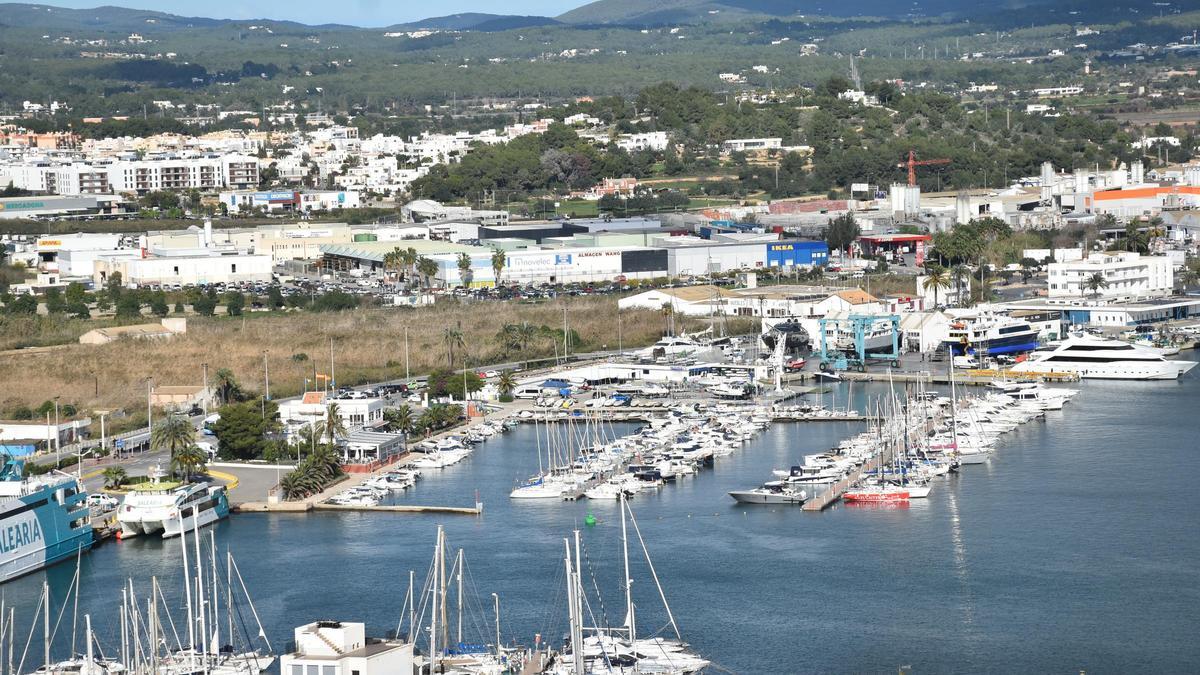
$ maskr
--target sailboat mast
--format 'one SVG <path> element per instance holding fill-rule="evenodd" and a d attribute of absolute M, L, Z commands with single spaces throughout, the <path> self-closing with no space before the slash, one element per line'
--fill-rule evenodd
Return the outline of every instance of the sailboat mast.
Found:
<path fill-rule="evenodd" d="M 624 586 L 626 606 L 627 627 L 629 632 L 629 638 L 631 645 L 636 638 L 636 631 L 634 607 L 632 600 L 632 579 L 630 569 L 628 544 L 626 514 L 627 505 L 625 495 L 622 491 L 619 497 L 621 512 L 621 530 L 625 581 Z"/>
<path fill-rule="evenodd" d="M 410 569 L 409 576 L 408 603 L 409 611 L 409 642 L 415 643 L 417 630 L 415 624 L 415 600 L 414 596 L 415 576 L 415 571 Z"/>
<path fill-rule="evenodd" d="M 220 622 L 218 618 L 219 606 L 219 590 L 217 581 L 218 577 L 217 556 L 217 552 L 215 542 L 215 533 L 210 529 L 211 580 L 212 590 L 212 618 L 213 640 L 212 650 L 215 654 L 219 654 L 220 650 Z M 232 644 L 232 632 L 229 636 Z"/>
<path fill-rule="evenodd" d="M 91 627 L 90 614 L 85 614 L 86 652 L 87 673 L 91 673 L 93 668 L 94 662 L 92 639 L 92 631 Z"/>
<path fill-rule="evenodd" d="M 50 635 L 50 596 L 48 583 L 43 581 L 43 610 L 44 648 L 44 661 L 47 671 L 49 671 L 50 663 L 51 640 Z"/>
<path fill-rule="evenodd" d="M 188 630 L 189 648 L 194 656 L 196 643 L 195 639 L 194 618 L 194 611 L 193 600 L 191 591 L 190 572 L 188 562 L 188 553 L 187 549 L 185 520 L 182 507 L 180 510 L 180 538 L 183 560 L 186 606 L 188 618 Z"/>
<path fill-rule="evenodd" d="M 207 604 L 204 587 L 203 576 L 203 564 L 201 554 L 198 518 L 198 506 L 194 505 L 192 509 L 193 513 L 193 540 L 195 547 L 196 585 L 196 596 L 199 606 L 197 616 L 189 618 L 193 621 L 198 621 L 198 631 L 200 635 L 200 643 L 203 655 L 202 660 L 204 672 L 208 673 L 208 637 L 206 633 L 206 626 Z M 186 522 L 181 520 L 181 531 L 186 528 Z"/>
<path fill-rule="evenodd" d="M 433 565 L 433 582 L 431 586 L 433 597 L 430 606 L 431 615 L 430 638 L 430 674 L 435 673 L 437 665 L 438 604 L 439 602 L 438 593 L 440 585 L 439 572 L 439 560 L 443 533 L 441 524 L 438 527 Z"/>
<path fill-rule="evenodd" d="M 463 549 L 459 548 L 456 564 L 457 572 L 456 580 L 457 584 L 456 592 L 457 600 L 457 618 L 456 641 L 460 646 L 462 642 L 463 594 L 463 566 L 464 556 Z"/>

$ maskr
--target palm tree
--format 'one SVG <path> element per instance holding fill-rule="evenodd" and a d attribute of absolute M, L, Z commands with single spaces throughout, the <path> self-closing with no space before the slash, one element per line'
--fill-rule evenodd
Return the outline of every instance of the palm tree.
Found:
<path fill-rule="evenodd" d="M 127 480 L 127 473 L 124 468 L 117 466 L 112 466 L 104 469 L 103 474 L 104 484 L 105 488 L 113 489 L 118 488 Z"/>
<path fill-rule="evenodd" d="M 501 396 L 510 396 L 516 388 L 516 376 L 512 370 L 505 370 L 500 375 L 497 381 L 497 387 Z"/>
<path fill-rule="evenodd" d="M 956 296 L 958 299 L 958 304 L 962 304 L 963 293 L 962 286 L 963 281 L 971 279 L 971 271 L 969 267 L 963 263 L 954 267 L 951 271 L 951 277 L 953 281 L 956 292 Z"/>
<path fill-rule="evenodd" d="M 285 500 L 300 500 L 321 490 L 325 482 L 306 464 L 302 464 L 282 478 L 279 485 Z"/>
<path fill-rule="evenodd" d="M 326 414 L 326 419 L 323 425 L 323 431 L 328 440 L 328 443 L 332 446 L 336 445 L 339 439 L 345 436 L 347 431 L 347 427 L 340 415 L 340 409 L 338 403 L 331 403 L 327 405 Z"/>
<path fill-rule="evenodd" d="M 501 274 L 506 264 L 506 255 L 503 249 L 498 248 L 493 251 L 491 258 L 491 264 L 494 274 L 495 285 L 499 288 Z"/>
<path fill-rule="evenodd" d="M 940 266 L 932 266 L 926 273 L 924 284 L 925 289 L 932 289 L 934 293 L 934 306 L 939 306 L 939 291 L 943 289 L 948 289 L 951 285 L 951 280 L 945 268 Z"/>
<path fill-rule="evenodd" d="M 461 285 L 465 288 L 469 288 L 473 280 L 473 276 L 471 267 L 472 263 L 470 255 L 466 251 L 458 254 L 456 263 L 459 271 Z"/>
<path fill-rule="evenodd" d="M 401 256 L 403 252 L 400 247 L 396 247 L 391 251 L 385 254 L 383 258 L 384 270 L 396 271 L 396 286 L 398 287 L 400 278 L 399 271 L 403 264 Z"/>
<path fill-rule="evenodd" d="M 171 458 L 172 473 L 181 475 L 185 481 L 203 468 L 208 458 L 206 453 L 194 444 L 173 454 Z"/>
<path fill-rule="evenodd" d="M 448 363 L 448 367 L 453 368 L 455 352 L 455 347 L 465 347 L 464 337 L 462 331 L 457 328 L 446 327 L 443 331 L 443 340 L 447 347 Z"/>
<path fill-rule="evenodd" d="M 342 474 L 341 459 L 331 446 L 324 445 L 319 447 L 304 461 L 308 468 L 321 478 L 322 486 Z"/>
<path fill-rule="evenodd" d="M 223 404 L 228 404 L 240 396 L 240 388 L 232 371 L 227 368 L 221 368 L 216 371 L 215 378 L 216 389 Z"/>
<path fill-rule="evenodd" d="M 424 278 L 426 287 L 432 286 L 432 281 L 439 271 L 438 263 L 432 259 L 424 256 L 420 256 L 415 263 L 418 274 Z"/>
<path fill-rule="evenodd" d="M 176 457 L 190 447 L 194 447 L 196 431 L 188 419 L 180 415 L 170 415 L 156 424 L 151 433 L 151 445 L 154 450 L 167 450 L 174 468 Z"/>
<path fill-rule="evenodd" d="M 1179 274 L 1178 279 L 1182 289 L 1185 291 L 1192 286 L 1196 285 L 1199 280 L 1200 282 L 1200 272 L 1192 268 L 1186 268 Z"/>
<path fill-rule="evenodd" d="M 383 416 L 393 430 L 401 431 L 406 434 L 411 431 L 413 425 L 414 419 L 413 413 L 411 407 L 405 404 L 393 409 L 388 409 L 384 411 Z"/>
<path fill-rule="evenodd" d="M 1100 290 L 1108 287 L 1109 283 L 1101 272 L 1096 272 L 1086 279 L 1083 285 L 1084 289 L 1092 291 L 1097 298 Z"/>

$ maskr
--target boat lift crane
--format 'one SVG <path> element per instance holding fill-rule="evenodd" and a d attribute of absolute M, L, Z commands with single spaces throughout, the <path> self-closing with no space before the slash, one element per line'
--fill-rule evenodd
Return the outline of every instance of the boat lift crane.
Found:
<path fill-rule="evenodd" d="M 865 371 L 868 360 L 889 362 L 893 368 L 899 368 L 899 354 L 900 318 L 897 314 L 889 315 L 853 315 L 843 318 L 823 318 L 819 320 L 821 336 L 821 348 L 819 354 L 819 367 L 822 372 L 833 372 L 853 368 L 860 371 Z M 880 321 L 888 321 L 891 325 L 892 344 L 890 352 L 868 354 L 866 348 L 866 335 L 869 329 Z M 830 350 L 828 326 L 839 327 L 846 326 L 853 332 L 855 340 L 853 354 L 838 349 L 836 345 Z"/>

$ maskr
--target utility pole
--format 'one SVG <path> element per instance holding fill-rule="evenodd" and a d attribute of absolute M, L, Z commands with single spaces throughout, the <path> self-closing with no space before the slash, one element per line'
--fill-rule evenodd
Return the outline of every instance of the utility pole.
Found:
<path fill-rule="evenodd" d="M 207 418 L 208 412 L 209 400 L 210 396 L 208 384 L 208 363 L 202 363 L 203 379 L 202 406 L 203 413 Z"/>
<path fill-rule="evenodd" d="M 56 468 L 61 467 L 61 437 L 59 413 L 59 396 L 54 396 L 54 425 L 56 460 Z"/>
<path fill-rule="evenodd" d="M 269 377 L 268 358 L 269 350 L 264 350 L 263 354 L 264 372 L 264 378 L 265 398 L 270 401 Z"/>

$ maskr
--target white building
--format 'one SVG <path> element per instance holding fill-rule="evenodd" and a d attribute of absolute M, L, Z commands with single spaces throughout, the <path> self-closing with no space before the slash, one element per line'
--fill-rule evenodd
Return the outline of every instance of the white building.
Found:
<path fill-rule="evenodd" d="M 294 629 L 295 650 L 280 657 L 280 675 L 407 675 L 413 672 L 413 643 L 366 638 L 364 624 L 333 621 L 317 621 Z"/>
<path fill-rule="evenodd" d="M 142 287 L 150 285 L 201 285 L 225 283 L 268 281 L 272 279 L 273 262 L 271 255 L 260 255 L 238 250 L 188 249 L 179 250 L 163 249 L 133 259 L 123 255 L 99 255 L 94 262 L 93 281 L 97 286 L 104 285 L 114 273 L 119 273 L 124 284 L 131 287 Z"/>
<path fill-rule="evenodd" d="M 339 419 L 348 430 L 357 430 L 374 424 L 382 420 L 384 405 L 383 400 L 376 398 L 346 399 L 328 398 L 325 392 L 317 391 L 304 393 L 299 399 L 293 399 L 281 402 L 278 409 L 280 419 L 288 439 L 293 441 L 304 427 L 323 425 L 328 418 L 328 405 L 336 404 Z"/>
<path fill-rule="evenodd" d="M 1173 271 L 1170 259 L 1163 256 L 1145 256 L 1132 252 L 1110 252 L 1091 255 L 1076 261 L 1052 263 L 1048 265 L 1048 294 L 1050 298 L 1074 298 L 1096 297 L 1110 300 L 1169 296 L 1173 289 Z M 1088 286 L 1089 280 L 1096 274 L 1100 274 L 1107 284 L 1093 291 Z"/>
<path fill-rule="evenodd" d="M 628 152 L 647 151 L 662 151 L 666 149 L 669 143 L 669 138 L 667 132 L 649 132 L 647 133 L 621 135 L 616 141 L 616 145 Z"/>
<path fill-rule="evenodd" d="M 727 152 L 736 152 L 759 151 L 783 148 L 782 138 L 749 138 L 745 139 L 732 139 L 724 141 L 722 145 L 723 150 Z"/>
<path fill-rule="evenodd" d="M 347 208 L 357 208 L 361 205 L 358 192 L 347 190 L 320 190 L 302 191 L 280 190 L 276 191 L 232 191 L 219 193 L 219 200 L 233 213 L 261 208 L 270 213 L 281 213 L 285 212 L 304 213 L 316 211 L 329 211 Z"/>

